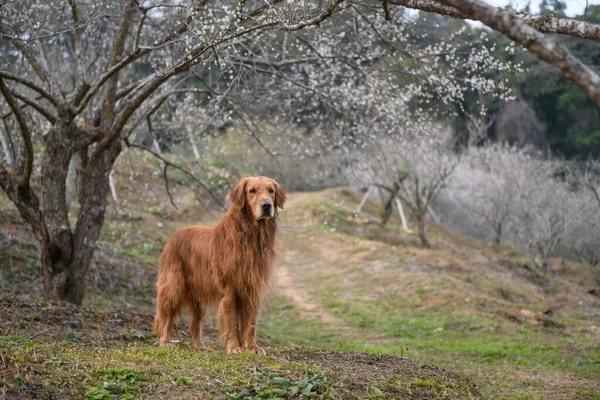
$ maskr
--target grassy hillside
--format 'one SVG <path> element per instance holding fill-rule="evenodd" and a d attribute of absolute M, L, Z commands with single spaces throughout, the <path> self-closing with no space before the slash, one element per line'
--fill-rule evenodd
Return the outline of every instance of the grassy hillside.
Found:
<path fill-rule="evenodd" d="M 260 315 L 259 341 L 267 347 L 269 356 L 227 356 L 217 341 L 214 314 L 210 314 L 205 333 L 208 350 L 193 351 L 188 337 L 186 321 L 175 333 L 179 343 L 171 349 L 160 349 L 151 333 L 157 258 L 164 243 L 179 226 L 215 223 L 221 214 L 198 204 L 190 191 L 181 185 L 172 189 L 178 211 L 170 206 L 159 178 L 140 183 L 126 172 L 127 164 L 123 162 L 117 178 L 126 214 L 120 214 L 111 208 L 88 281 L 88 294 L 82 309 L 40 301 L 41 275 L 35 242 L 4 197 L 0 202 L 0 398 L 46 397 L 123 398 L 312 398 L 443 398 L 600 399 L 600 270 L 570 261 L 552 260 L 551 272 L 546 277 L 525 266 L 525 257 L 513 249 L 496 247 L 430 225 L 432 249 L 420 250 L 416 238 L 403 232 L 395 218 L 384 231 L 378 225 L 379 206 L 369 201 L 358 219 L 352 216 L 361 195 L 341 187 L 313 193 L 293 193 L 281 216 L 281 252 L 273 293 Z"/>

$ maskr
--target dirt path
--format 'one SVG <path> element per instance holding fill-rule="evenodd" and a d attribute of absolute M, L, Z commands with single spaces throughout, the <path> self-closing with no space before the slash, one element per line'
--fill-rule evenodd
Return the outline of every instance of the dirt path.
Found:
<path fill-rule="evenodd" d="M 289 258 L 298 255 L 288 253 L 298 253 L 294 251 L 288 251 L 285 258 L 279 267 L 277 279 L 277 288 L 284 294 L 292 300 L 302 315 L 311 317 L 315 317 L 330 326 L 335 326 L 336 328 L 345 327 L 344 322 L 340 319 L 332 315 L 328 312 L 320 305 L 312 301 L 309 296 L 306 289 L 300 287 L 297 282 L 296 278 L 292 276 L 288 267 Z"/>
<path fill-rule="evenodd" d="M 301 315 L 316 318 L 329 326 L 338 328 L 345 327 L 344 321 L 332 315 L 323 307 L 312 299 L 311 299 L 307 289 L 302 285 L 301 273 L 317 267 L 305 254 L 299 250 L 295 250 L 293 245 L 285 247 L 282 252 L 277 273 L 276 289 L 291 299 Z M 311 194 L 304 192 L 288 194 L 286 205 L 286 211 L 296 206 L 307 198 Z M 319 249 L 316 248 L 309 251 L 320 253 Z"/>

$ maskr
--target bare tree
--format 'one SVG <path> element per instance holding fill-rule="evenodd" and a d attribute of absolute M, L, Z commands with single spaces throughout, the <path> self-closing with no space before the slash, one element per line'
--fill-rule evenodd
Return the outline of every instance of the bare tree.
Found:
<path fill-rule="evenodd" d="M 564 167 L 561 161 L 530 160 L 526 163 L 521 163 L 519 167 L 522 172 L 518 181 L 513 182 L 518 191 L 515 210 L 512 216 L 515 220 L 511 223 L 514 244 L 522 248 L 527 252 L 532 266 L 539 266 L 543 273 L 548 273 L 549 257 L 554 254 L 560 245 L 585 221 L 591 216 L 590 196 L 585 196 L 580 192 L 574 192 L 561 177 Z"/>
<path fill-rule="evenodd" d="M 422 247 L 431 247 L 428 238 L 427 240 L 425 221 L 427 213 L 432 214 L 431 206 L 442 190 L 446 188 L 449 183 L 451 176 L 459 162 L 458 158 L 447 150 L 436 146 L 425 146 L 421 145 L 407 149 L 404 157 L 407 176 L 401 183 L 398 197 L 406 204 L 413 214 L 420 242 Z"/>
<path fill-rule="evenodd" d="M 515 183 L 519 181 L 523 174 L 522 166 L 530 160 L 529 150 L 497 144 L 488 146 L 471 148 L 462 155 L 463 159 L 455 172 L 452 196 L 463 208 L 476 216 L 476 221 L 482 221 L 487 232 L 491 232 L 491 239 L 497 246 L 501 243 L 506 232 L 510 231 L 517 205 L 518 187 Z"/>
<path fill-rule="evenodd" d="M 585 217 L 580 222 L 562 246 L 564 251 L 569 255 L 593 265 L 600 265 L 600 247 L 598 244 L 600 241 L 600 210 L 600 162 L 591 159 L 585 161 L 575 161 L 567 163 L 568 171 L 568 178 L 573 184 L 574 190 L 579 197 L 589 198 L 586 204 L 586 210 L 582 213 Z"/>
<path fill-rule="evenodd" d="M 407 207 L 413 216 L 420 242 L 422 247 L 431 247 L 426 232 L 426 226 L 425 222 L 428 214 L 435 218 L 431 207 L 439 195 L 450 183 L 450 179 L 460 160 L 457 155 L 452 152 L 449 146 L 439 145 L 438 140 L 399 142 L 385 136 L 380 138 L 353 162 L 353 167 L 348 171 L 361 182 L 381 188 L 386 194 L 384 204 L 383 223 L 387 222 L 392 212 L 393 203 L 397 198 Z"/>

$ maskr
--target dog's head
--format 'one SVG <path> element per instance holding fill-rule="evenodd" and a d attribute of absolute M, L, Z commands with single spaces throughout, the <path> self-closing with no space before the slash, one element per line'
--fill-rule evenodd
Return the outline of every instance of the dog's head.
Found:
<path fill-rule="evenodd" d="M 236 186 L 227 196 L 231 206 L 240 209 L 247 208 L 252 214 L 256 220 L 267 220 L 277 215 L 277 208 L 283 209 L 284 204 L 286 200 L 286 193 L 276 181 L 267 177 L 261 176 L 259 177 L 248 177 L 241 179 Z"/>

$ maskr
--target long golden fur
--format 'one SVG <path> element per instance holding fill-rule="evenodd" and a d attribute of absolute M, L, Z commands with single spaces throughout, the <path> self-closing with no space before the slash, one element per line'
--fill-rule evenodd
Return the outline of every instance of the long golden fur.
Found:
<path fill-rule="evenodd" d="M 161 346 L 169 344 L 171 340 L 171 332 L 178 320 L 183 305 L 187 303 L 191 316 L 189 331 L 195 347 L 202 347 L 201 324 L 208 309 L 217 308 L 217 326 L 228 353 L 239 353 L 243 348 L 255 353 L 265 354 L 264 350 L 256 344 L 256 324 L 260 306 L 270 287 L 275 252 L 278 208 L 282 208 L 286 199 L 286 193 L 274 180 L 266 177 L 250 177 L 242 179 L 227 196 L 231 207 L 216 227 L 189 227 L 178 230 L 166 244 L 160 257 L 157 290 L 156 315 L 154 325 L 154 334 L 160 337 Z"/>

